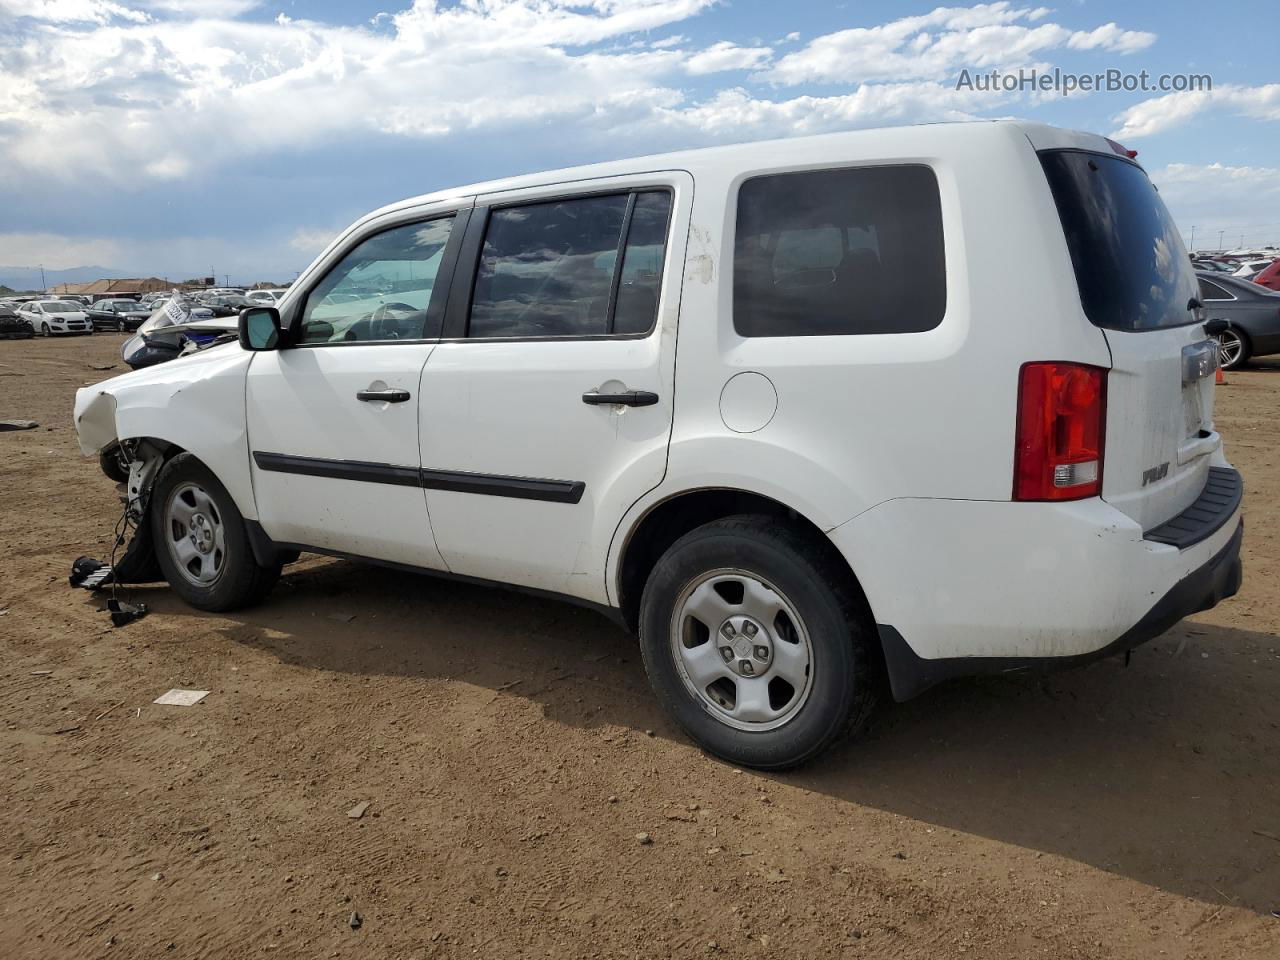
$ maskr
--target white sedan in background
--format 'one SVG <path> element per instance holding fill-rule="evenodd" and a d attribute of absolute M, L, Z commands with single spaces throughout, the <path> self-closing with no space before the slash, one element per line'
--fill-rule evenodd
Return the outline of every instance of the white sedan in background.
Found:
<path fill-rule="evenodd" d="M 47 336 L 55 334 L 92 334 L 93 327 L 85 312 L 85 306 L 75 301 L 50 299 L 28 302 L 19 307 L 17 312 L 32 324 L 33 329 L 38 335 Z"/>
<path fill-rule="evenodd" d="M 249 290 L 245 295 L 248 299 L 256 301 L 259 305 L 268 306 L 277 306 L 287 292 L 287 288 L 280 288 L 278 289 L 269 289 Z"/>

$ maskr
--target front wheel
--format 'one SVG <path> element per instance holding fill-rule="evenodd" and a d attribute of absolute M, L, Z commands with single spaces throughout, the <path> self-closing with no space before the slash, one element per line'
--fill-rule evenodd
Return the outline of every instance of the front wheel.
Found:
<path fill-rule="evenodd" d="M 706 524 L 681 537 L 656 564 L 642 595 L 640 622 L 641 647 L 646 670 L 657 695 L 689 735 L 709 752 L 737 764 L 764 769 L 791 768 L 816 756 L 846 732 L 864 725 L 877 698 L 873 632 L 847 578 L 825 546 L 802 531 L 762 516 L 736 516 Z"/>
<path fill-rule="evenodd" d="M 166 578 L 176 593 L 190 605 L 203 610 L 221 612 L 252 605 L 267 595 L 280 575 L 280 565 L 262 567 L 256 562 L 247 535 L 243 518 L 227 490 L 204 464 L 189 453 L 180 453 L 167 462 L 157 478 L 151 494 L 152 529 L 157 557 Z"/>
<path fill-rule="evenodd" d="M 51 329 L 48 322 L 42 322 L 41 327 L 41 335 L 45 337 L 51 336 Z"/>
<path fill-rule="evenodd" d="M 1223 369 L 1230 370 L 1240 369 L 1247 362 L 1250 352 L 1248 343 L 1243 334 L 1234 328 L 1229 328 L 1216 336 L 1218 346 L 1219 364 Z"/>

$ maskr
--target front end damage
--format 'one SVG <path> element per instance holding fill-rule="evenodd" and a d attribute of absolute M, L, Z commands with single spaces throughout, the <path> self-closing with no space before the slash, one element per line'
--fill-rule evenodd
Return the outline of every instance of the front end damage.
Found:
<path fill-rule="evenodd" d="M 88 456 L 97 455 L 104 473 L 115 482 L 121 503 L 121 515 L 114 530 L 112 556 L 108 565 L 82 557 L 73 566 L 72 585 L 93 589 L 112 584 L 136 584 L 156 582 L 164 579 L 155 557 L 150 521 L 149 498 L 156 476 L 165 459 L 164 446 L 149 440 L 119 440 L 117 436 L 115 396 L 105 391 L 86 388 L 77 393 L 75 420 L 81 452 Z"/>
<path fill-rule="evenodd" d="M 122 506 L 115 537 L 119 547 L 127 546 L 114 571 L 120 582 L 141 583 L 163 580 L 154 556 L 148 509 L 152 489 L 162 465 L 175 454 L 185 451 L 207 467 L 221 480 L 246 520 L 257 520 L 246 449 L 245 381 L 252 354 L 229 345 L 212 347 L 164 364 L 124 374 L 78 390 L 73 414 L 81 451 L 86 457 L 98 457 L 103 472 L 117 484 Z"/>

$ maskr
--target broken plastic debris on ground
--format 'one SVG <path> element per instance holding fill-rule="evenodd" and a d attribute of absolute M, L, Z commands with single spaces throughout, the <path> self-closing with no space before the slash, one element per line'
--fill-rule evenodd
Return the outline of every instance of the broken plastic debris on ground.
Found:
<path fill-rule="evenodd" d="M 194 690 L 174 688 L 161 695 L 153 701 L 154 704 L 163 705 L 186 706 L 192 706 L 198 703 L 206 697 L 210 691 L 204 690 Z"/>

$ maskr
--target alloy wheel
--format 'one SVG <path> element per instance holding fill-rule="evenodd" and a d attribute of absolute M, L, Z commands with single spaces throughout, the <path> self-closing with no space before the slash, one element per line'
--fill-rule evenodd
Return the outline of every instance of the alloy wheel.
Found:
<path fill-rule="evenodd" d="M 788 598 L 775 586 L 745 570 L 727 568 L 708 572 L 688 583 L 676 600 L 670 634 L 672 654 L 685 686 L 717 720 L 738 730 L 761 731 L 776 729 L 792 719 L 803 706 L 812 687 L 813 649 L 805 624 Z"/>
<path fill-rule="evenodd" d="M 1242 339 L 1235 331 L 1227 330 L 1217 335 L 1219 365 L 1224 368 L 1228 368 L 1239 362 L 1244 349 L 1244 345 Z"/>
<path fill-rule="evenodd" d="M 222 515 L 207 491 L 199 484 L 188 482 L 176 486 L 170 494 L 165 507 L 165 541 L 178 570 L 192 585 L 207 586 L 217 580 L 226 563 L 225 529 Z"/>

